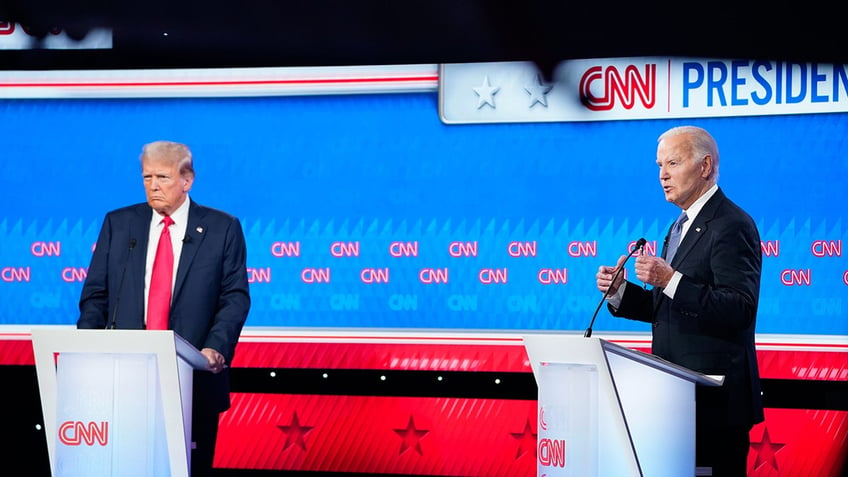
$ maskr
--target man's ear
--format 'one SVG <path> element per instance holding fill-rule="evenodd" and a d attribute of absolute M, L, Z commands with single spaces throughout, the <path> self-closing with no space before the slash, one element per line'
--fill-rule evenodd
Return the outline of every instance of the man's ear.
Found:
<path fill-rule="evenodd" d="M 703 159 L 701 163 L 702 170 L 701 177 L 708 178 L 712 176 L 713 174 L 714 163 L 711 155 L 707 154 Z"/>
<path fill-rule="evenodd" d="M 189 177 L 184 177 L 185 183 L 183 189 L 184 193 L 190 191 L 192 184 L 193 184 L 194 176 L 187 176 Z"/>

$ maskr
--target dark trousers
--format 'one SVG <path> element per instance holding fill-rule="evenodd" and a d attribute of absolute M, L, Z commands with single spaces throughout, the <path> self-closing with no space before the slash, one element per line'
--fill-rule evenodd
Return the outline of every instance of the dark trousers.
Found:
<path fill-rule="evenodd" d="M 726 427 L 724 428 L 710 428 L 696 431 L 696 466 L 701 467 L 712 467 L 712 477 L 746 477 L 747 457 L 750 446 L 749 429 L 745 427 Z"/>
<path fill-rule="evenodd" d="M 219 419 L 220 415 L 217 411 L 203 410 L 203 406 L 193 407 L 192 414 L 192 440 L 194 444 L 191 454 L 191 477 L 210 477 L 212 474 L 215 447 L 217 438 Z"/>

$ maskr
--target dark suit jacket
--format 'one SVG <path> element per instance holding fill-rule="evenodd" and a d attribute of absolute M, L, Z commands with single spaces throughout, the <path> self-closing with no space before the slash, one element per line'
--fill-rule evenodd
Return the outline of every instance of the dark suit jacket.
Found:
<path fill-rule="evenodd" d="M 211 348 L 220 352 L 231 364 L 237 341 L 248 314 L 250 303 L 246 267 L 246 247 L 243 232 L 238 219 L 224 212 L 199 205 L 191 200 L 188 216 L 188 221 L 174 287 L 170 318 L 170 328 L 198 349 Z M 103 222 L 80 298 L 80 316 L 76 326 L 81 329 L 144 329 L 145 264 L 152 210 L 146 202 L 108 212 Z M 221 412 L 229 407 L 229 379 L 227 369 L 216 375 L 206 372 L 195 372 L 194 405 Z"/>
<path fill-rule="evenodd" d="M 750 426 L 764 420 L 754 339 L 762 261 L 760 239 L 755 224 L 748 214 L 730 200 L 719 189 L 708 201 L 693 221 L 670 266 L 683 275 L 672 301 L 658 286 L 648 291 L 633 283 L 627 284 L 619 309 L 609 308 L 613 315 L 652 323 L 652 352 L 658 356 L 704 374 L 725 375 L 725 383 L 721 388 L 698 387 L 696 391 L 697 426 L 701 427 L 722 426 Z"/>

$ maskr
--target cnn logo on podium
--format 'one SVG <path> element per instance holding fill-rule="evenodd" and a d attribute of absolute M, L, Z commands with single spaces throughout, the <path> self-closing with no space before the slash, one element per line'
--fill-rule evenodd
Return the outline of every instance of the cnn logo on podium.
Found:
<path fill-rule="evenodd" d="M 84 444 L 88 446 L 100 445 L 105 447 L 109 442 L 109 432 L 108 434 L 109 423 L 106 421 L 97 422 L 65 421 L 59 426 L 58 435 L 59 440 L 62 444 L 70 446 L 78 446 Z"/>

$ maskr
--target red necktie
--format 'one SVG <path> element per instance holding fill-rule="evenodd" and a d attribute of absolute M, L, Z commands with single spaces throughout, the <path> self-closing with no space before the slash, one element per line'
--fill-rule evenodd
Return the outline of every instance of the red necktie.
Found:
<path fill-rule="evenodd" d="M 169 315 L 172 285 L 173 261 L 173 248 L 170 237 L 169 228 L 174 222 L 168 215 L 163 218 L 163 227 L 158 244 L 152 270 L 148 304 L 147 329 L 156 330 L 165 330 L 169 328 Z"/>

